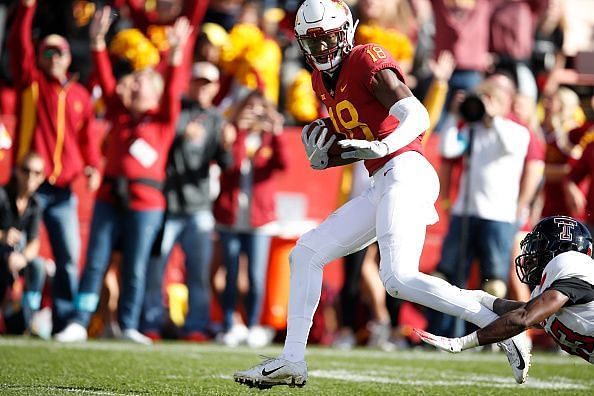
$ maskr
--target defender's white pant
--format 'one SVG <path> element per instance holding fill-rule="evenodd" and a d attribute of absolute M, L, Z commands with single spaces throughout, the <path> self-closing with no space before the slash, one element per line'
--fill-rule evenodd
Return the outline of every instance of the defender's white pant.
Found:
<path fill-rule="evenodd" d="M 393 296 L 423 305 L 474 323 L 483 327 L 498 317 L 478 302 L 465 296 L 464 291 L 438 278 L 418 272 L 419 263 L 427 226 L 439 220 L 434 205 L 439 193 L 439 181 L 435 171 L 427 159 L 417 152 L 407 152 L 392 159 L 373 175 L 372 185 L 364 193 L 348 202 L 332 214 L 315 229 L 303 235 L 298 241 L 290 256 L 291 271 L 287 337 L 283 354 L 291 360 L 302 360 L 309 331 L 321 292 L 323 266 L 329 262 L 361 249 L 377 239 L 380 251 L 380 277 L 388 293 Z"/>

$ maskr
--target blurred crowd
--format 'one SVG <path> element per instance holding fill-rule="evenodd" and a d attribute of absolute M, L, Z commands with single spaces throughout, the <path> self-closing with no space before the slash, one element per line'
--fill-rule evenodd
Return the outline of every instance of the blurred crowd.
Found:
<path fill-rule="evenodd" d="M 293 34 L 294 15 L 301 1 L 247 0 L 0 0 L 0 114 L 16 119 L 13 133 L 0 126 L 0 157 L 9 154 L 14 165 L 9 182 L 0 189 L 0 298 L 4 332 L 53 337 L 62 342 L 83 341 L 90 335 L 113 336 L 144 344 L 169 336 L 199 342 L 215 339 L 227 345 L 263 346 L 274 340 L 275 330 L 260 323 L 272 236 L 269 225 L 276 220 L 275 176 L 288 167 L 288 147 L 285 126 L 300 126 L 327 115 L 311 88 L 311 74 Z M 528 300 L 530 291 L 518 281 L 513 264 L 522 237 L 542 216 L 569 215 L 584 220 L 594 232 L 594 187 L 589 187 L 594 166 L 594 29 L 594 0 L 347 0 L 358 22 L 356 44 L 378 43 L 399 62 L 411 88 L 429 110 L 432 126 L 424 142 L 437 141 L 441 189 L 439 205 L 447 229 L 434 273 L 459 286 L 479 287 L 497 296 Z M 344 259 L 344 283 L 341 291 L 323 293 L 321 308 L 312 334 L 318 341 L 347 349 L 361 343 L 390 350 L 411 346 L 410 330 L 402 322 L 399 302 L 386 294 L 378 277 L 378 248 L 373 245 Z M 184 256 L 186 309 L 179 320 L 172 320 L 173 293 L 165 295 L 164 275 L 174 246 L 179 244 Z M 80 224 L 74 182 L 83 176 L 95 198 L 85 257 L 81 257 Z M 354 164 L 343 171 L 343 188 L 335 193 L 342 201 L 364 189 L 369 181 L 362 167 Z M 431 333 L 452 336 L 465 332 L 462 323 L 442 314 L 425 311 Z M 46 228 L 53 261 L 40 257 L 40 224 Z M 213 298 L 221 308 L 221 321 L 214 321 L 211 314 Z M 39 308 L 48 300 L 51 327 Z"/>

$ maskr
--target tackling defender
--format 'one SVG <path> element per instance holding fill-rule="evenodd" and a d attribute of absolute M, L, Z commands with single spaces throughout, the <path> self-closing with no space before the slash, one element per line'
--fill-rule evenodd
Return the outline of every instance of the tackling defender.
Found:
<path fill-rule="evenodd" d="M 481 345 L 494 343 L 513 336 L 531 327 L 542 326 L 561 348 L 570 354 L 577 355 L 594 365 L 594 263 L 592 259 L 592 237 L 587 227 L 573 218 L 562 216 L 553 216 L 542 219 L 521 242 L 522 252 L 515 260 L 517 273 L 521 281 L 533 287 L 530 302 L 523 302 L 500 299 L 483 292 L 476 291 L 481 303 L 502 316 L 487 326 L 467 336 L 456 338 L 448 338 L 436 336 L 421 330 L 415 330 L 425 342 L 450 352 L 456 352 Z"/>
<path fill-rule="evenodd" d="M 312 168 L 320 170 L 328 167 L 344 165 L 362 159 L 373 180 L 370 188 L 334 212 L 320 225 L 300 238 L 290 255 L 291 275 L 287 335 L 281 357 L 268 359 L 255 367 L 234 374 L 235 381 L 246 385 L 267 388 L 277 385 L 303 386 L 307 379 L 307 367 L 304 359 L 307 340 L 315 310 L 320 299 L 323 267 L 329 262 L 365 247 L 377 239 L 381 255 L 380 276 L 386 289 L 391 296 L 418 303 L 471 322 L 482 328 L 496 319 L 497 315 L 469 296 L 470 292 L 462 290 L 440 279 L 419 272 L 418 268 L 427 226 L 439 220 L 434 204 L 439 193 L 439 181 L 434 169 L 423 155 L 421 142 L 424 132 L 429 126 L 428 112 L 404 83 L 404 76 L 396 62 L 384 48 L 375 44 L 353 46 L 355 27 L 350 10 L 342 0 L 305 0 L 298 10 L 295 23 L 295 35 L 307 60 L 314 69 L 312 78 L 314 90 L 327 108 L 335 129 L 348 137 L 338 143 L 345 151 L 339 156 L 329 155 L 328 151 L 335 136 L 325 141 L 327 130 L 320 121 L 304 127 L 302 138 Z M 530 355 L 522 334 L 502 342 L 518 383 L 524 382 L 528 371 Z"/>

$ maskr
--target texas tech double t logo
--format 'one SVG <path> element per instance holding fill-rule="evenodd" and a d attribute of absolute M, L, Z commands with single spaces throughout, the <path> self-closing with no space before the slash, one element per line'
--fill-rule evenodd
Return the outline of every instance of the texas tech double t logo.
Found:
<path fill-rule="evenodd" d="M 577 222 L 573 220 L 565 218 L 555 218 L 554 221 L 557 226 L 562 228 L 559 235 L 560 240 L 568 241 L 572 241 L 573 237 L 572 230 L 577 226 Z"/>

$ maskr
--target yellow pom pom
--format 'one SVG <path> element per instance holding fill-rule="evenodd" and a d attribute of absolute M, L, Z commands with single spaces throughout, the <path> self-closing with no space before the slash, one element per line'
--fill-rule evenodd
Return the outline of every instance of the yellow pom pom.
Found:
<path fill-rule="evenodd" d="M 355 38 L 356 44 L 363 44 L 374 43 L 385 47 L 395 60 L 402 61 L 407 61 L 412 60 L 414 53 L 413 45 L 407 36 L 394 29 L 388 28 L 387 29 L 376 25 L 371 25 L 363 24 L 358 27 Z"/>
<path fill-rule="evenodd" d="M 145 68 L 156 66 L 160 62 L 159 53 L 156 47 L 137 29 L 128 29 L 118 32 L 110 44 L 109 49 L 110 53 L 130 63 L 134 70 L 141 70 Z"/>
<path fill-rule="evenodd" d="M 319 103 L 311 84 L 312 84 L 310 72 L 302 68 L 297 74 L 287 93 L 286 109 L 288 113 L 292 115 L 297 121 L 305 123 L 310 122 L 318 118 L 318 113 Z"/>

